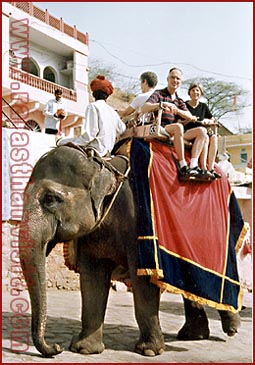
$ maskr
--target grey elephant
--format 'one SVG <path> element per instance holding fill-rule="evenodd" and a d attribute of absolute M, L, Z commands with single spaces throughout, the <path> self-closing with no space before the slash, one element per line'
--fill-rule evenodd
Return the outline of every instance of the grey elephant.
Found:
<path fill-rule="evenodd" d="M 164 350 L 164 340 L 159 320 L 160 289 L 145 276 L 137 276 L 136 211 L 132 188 L 132 181 L 123 177 L 128 164 L 125 158 L 117 156 L 108 164 L 101 159 L 88 156 L 78 149 L 62 146 L 53 149 L 39 160 L 34 168 L 29 182 L 24 193 L 24 207 L 19 239 L 20 261 L 30 295 L 32 315 L 32 337 L 35 346 L 44 357 L 51 357 L 63 351 L 59 344 L 47 344 L 44 337 L 47 311 L 45 269 L 46 257 L 57 243 L 73 240 L 78 241 L 78 264 L 80 272 L 80 282 L 82 301 L 82 329 L 79 335 L 71 340 L 70 350 L 84 354 L 100 353 L 104 350 L 103 337 L 103 326 L 112 273 L 119 266 L 128 270 L 131 280 L 134 299 L 135 315 L 140 331 L 140 337 L 135 346 L 135 351 L 145 356 L 153 356 L 161 354 Z M 177 336 L 182 339 L 203 339 L 209 336 L 208 320 L 202 307 L 185 299 L 185 308 L 186 322 Z M 230 335 L 236 334 L 240 324 L 238 314 L 221 311 L 223 330 Z"/>

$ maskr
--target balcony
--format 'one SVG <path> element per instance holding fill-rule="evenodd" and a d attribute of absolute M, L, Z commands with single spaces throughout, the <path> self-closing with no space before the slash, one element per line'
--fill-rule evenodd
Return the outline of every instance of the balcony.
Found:
<path fill-rule="evenodd" d="M 61 97 L 77 102 L 77 95 L 76 91 L 69 89 L 46 80 L 40 78 L 24 71 L 13 67 L 9 67 L 9 77 L 12 79 L 36 88 L 49 93 L 54 94 L 55 89 L 57 88 L 61 89 L 63 93 Z"/>
<path fill-rule="evenodd" d="M 9 4 L 18 8 L 22 11 L 25 12 L 31 16 L 32 16 L 52 27 L 83 43 L 83 44 L 88 45 L 89 42 L 88 37 L 88 33 L 83 33 L 77 30 L 75 26 L 71 26 L 65 23 L 62 18 L 59 19 L 51 15 L 47 10 L 47 8 L 45 11 L 41 9 L 36 6 L 31 2 L 9 2 Z"/>

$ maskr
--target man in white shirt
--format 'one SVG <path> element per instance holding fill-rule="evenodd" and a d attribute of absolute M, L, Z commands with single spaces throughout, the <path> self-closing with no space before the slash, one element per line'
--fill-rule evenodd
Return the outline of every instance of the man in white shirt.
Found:
<path fill-rule="evenodd" d="M 137 95 L 126 109 L 122 111 L 118 111 L 119 114 L 121 118 L 127 117 L 128 116 L 135 112 L 139 113 L 141 112 L 141 108 L 147 100 L 152 93 L 153 93 L 158 81 L 157 75 L 153 72 L 148 71 L 141 74 L 140 78 L 141 86 L 141 91 L 143 92 Z"/>
<path fill-rule="evenodd" d="M 82 146 L 94 149 L 102 157 L 110 154 L 118 138 L 126 129 L 126 125 L 120 118 L 117 112 L 110 106 L 106 103 L 106 99 L 113 93 L 113 86 L 103 75 L 99 75 L 91 82 L 90 87 L 96 102 L 90 103 L 86 109 L 84 127 L 84 132 L 80 137 L 68 138 L 63 139 L 57 142 L 57 145 L 64 145 L 70 142 Z"/>
<path fill-rule="evenodd" d="M 65 106 L 63 101 L 62 100 L 62 90 L 60 89 L 56 89 L 54 94 L 56 99 L 52 99 L 48 101 L 46 105 L 44 110 L 45 120 L 45 133 L 50 134 L 55 134 L 55 136 L 58 132 L 59 126 L 61 120 L 65 119 L 66 115 Z"/>

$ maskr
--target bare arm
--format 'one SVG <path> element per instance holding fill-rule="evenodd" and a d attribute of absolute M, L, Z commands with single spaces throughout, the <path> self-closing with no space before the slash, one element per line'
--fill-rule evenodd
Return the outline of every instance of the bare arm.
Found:
<path fill-rule="evenodd" d="M 122 111 L 118 111 L 118 113 L 121 119 L 122 118 L 126 117 L 132 114 L 135 110 L 134 108 L 133 108 L 129 105 L 126 109 Z"/>
<path fill-rule="evenodd" d="M 142 107 L 141 110 L 142 113 L 145 113 L 154 111 L 159 110 L 160 106 L 160 103 L 159 102 L 155 103 L 146 102 Z"/>
<path fill-rule="evenodd" d="M 172 113 L 179 116 L 181 118 L 188 122 L 197 120 L 197 117 L 193 116 L 187 109 L 187 111 L 177 108 L 177 107 L 174 103 L 164 102 L 158 103 L 154 103 L 146 102 L 142 108 L 141 109 L 142 113 L 150 112 L 158 110 L 161 108 L 167 110 Z"/>
<path fill-rule="evenodd" d="M 205 118 L 202 122 L 203 125 L 207 126 L 214 125 L 218 125 L 218 124 L 217 120 L 213 117 L 211 119 Z"/>
<path fill-rule="evenodd" d="M 191 121 L 195 122 L 197 121 L 197 117 L 192 115 L 189 111 L 185 111 L 177 108 L 177 110 L 176 114 L 181 117 L 181 118 L 185 120 L 185 122 L 189 122 Z"/>

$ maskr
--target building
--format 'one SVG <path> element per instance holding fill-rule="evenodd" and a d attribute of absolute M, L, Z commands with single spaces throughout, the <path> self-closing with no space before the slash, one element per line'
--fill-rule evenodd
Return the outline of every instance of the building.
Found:
<path fill-rule="evenodd" d="M 226 149 L 228 153 L 230 156 L 230 160 L 235 169 L 239 171 L 245 172 L 245 170 L 249 161 L 252 157 L 252 135 L 253 134 L 250 133 L 246 134 L 240 134 L 236 135 L 228 136 L 225 137 L 226 141 Z"/>
<path fill-rule="evenodd" d="M 252 140 L 252 133 L 245 134 L 236 134 L 219 136 L 219 152 L 218 150 L 219 155 L 226 153 L 229 155 L 229 160 L 233 166 L 236 170 L 244 173 L 246 171 L 247 165 L 251 159 L 253 151 Z"/>
<path fill-rule="evenodd" d="M 37 131 L 44 131 L 44 119 L 43 110 L 47 101 L 54 97 L 54 89 L 61 88 L 68 115 L 63 122 L 63 131 L 65 135 L 80 134 L 81 127 L 88 102 L 88 34 L 80 32 L 75 26 L 71 26 L 65 23 L 62 18 L 57 18 L 29 2 L 2 2 L 2 96 L 3 124 L 13 127 L 23 128 L 25 123 Z"/>

